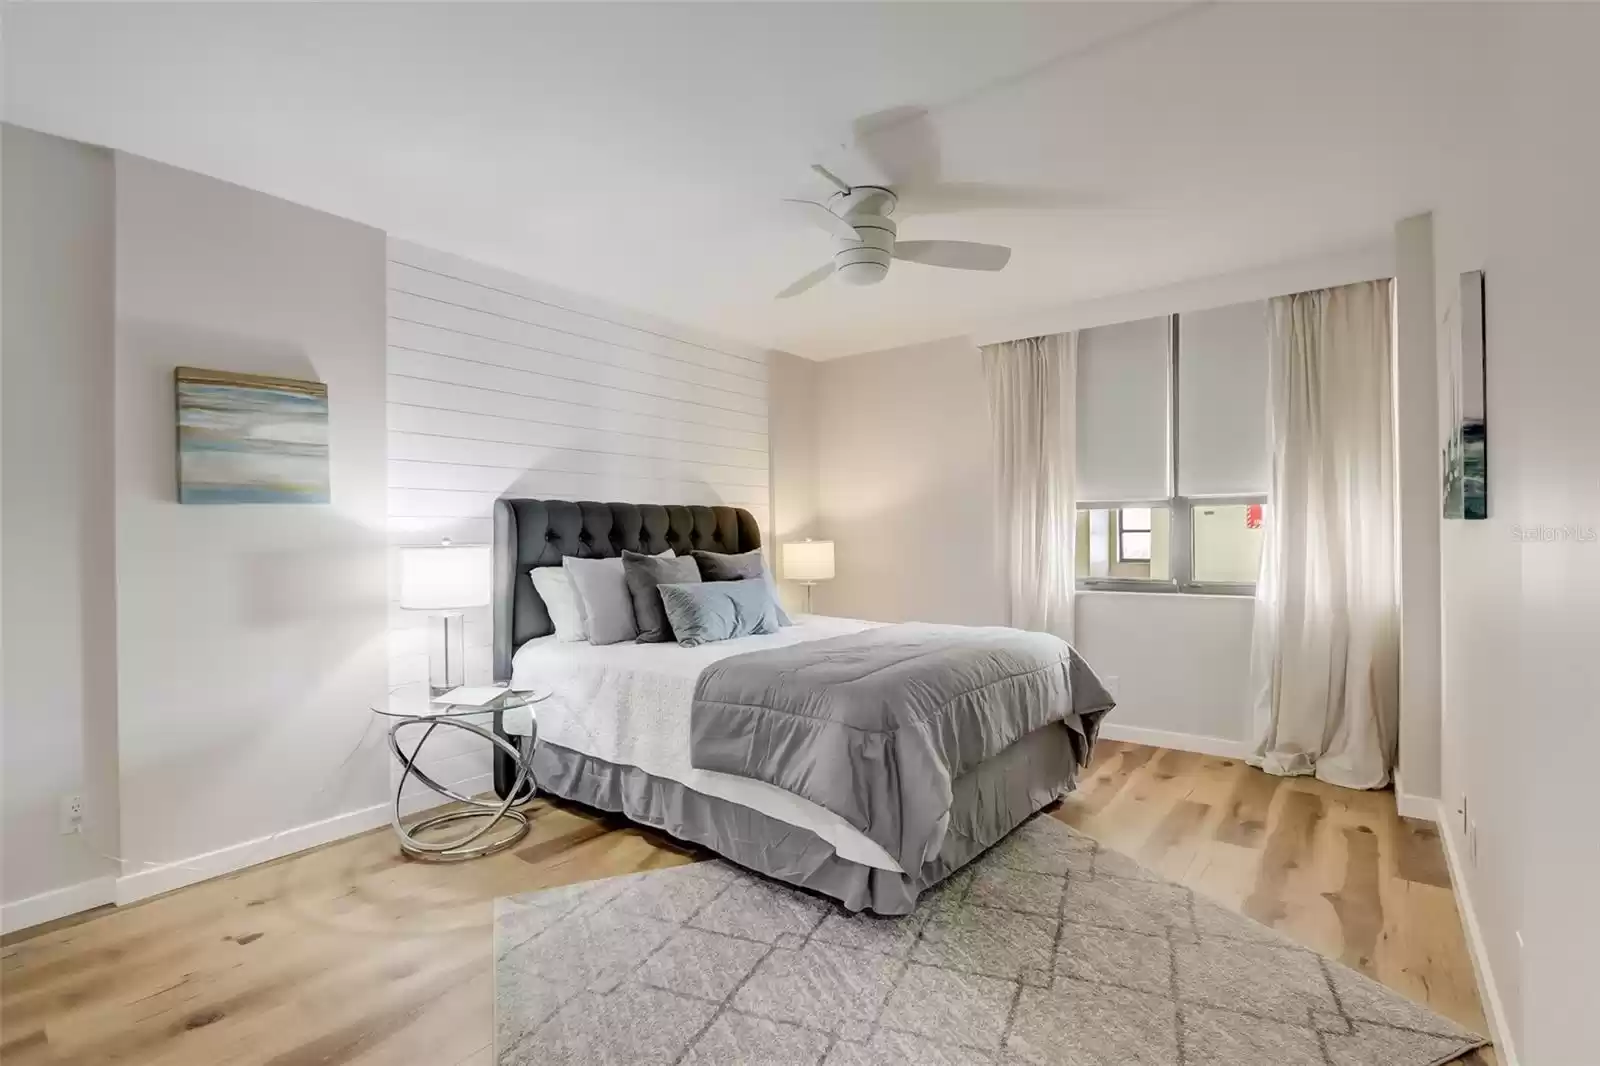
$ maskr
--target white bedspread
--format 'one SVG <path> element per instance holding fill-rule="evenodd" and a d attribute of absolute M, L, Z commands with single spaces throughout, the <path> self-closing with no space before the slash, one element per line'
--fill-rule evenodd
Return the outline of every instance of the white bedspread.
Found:
<path fill-rule="evenodd" d="M 878 623 L 805 614 L 776 634 L 748 637 L 687 648 L 674 643 L 597 645 L 557 642 L 553 635 L 529 641 L 513 654 L 513 688 L 549 688 L 552 698 L 535 705 L 540 741 L 675 781 L 700 793 L 747 807 L 817 835 L 846 860 L 897 872 L 904 871 L 886 851 L 835 814 L 792 793 L 761 781 L 695 769 L 690 764 L 690 715 L 696 679 L 707 665 L 732 655 L 857 632 Z"/>

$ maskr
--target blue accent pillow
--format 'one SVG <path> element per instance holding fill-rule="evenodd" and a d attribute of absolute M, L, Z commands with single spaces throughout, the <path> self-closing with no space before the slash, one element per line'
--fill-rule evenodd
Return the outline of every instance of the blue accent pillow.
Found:
<path fill-rule="evenodd" d="M 762 552 L 757 549 L 745 553 L 729 554 L 695 550 L 691 554 L 699 568 L 702 581 L 744 580 L 758 577 L 764 580 L 768 586 L 777 609 L 780 626 L 789 626 L 793 624 L 782 606 L 773 574 Z"/>
<path fill-rule="evenodd" d="M 767 583 L 759 577 L 743 580 L 715 582 L 660 584 L 659 590 L 671 630 L 680 646 L 692 646 L 744 636 L 777 633 L 780 627 L 777 606 Z"/>

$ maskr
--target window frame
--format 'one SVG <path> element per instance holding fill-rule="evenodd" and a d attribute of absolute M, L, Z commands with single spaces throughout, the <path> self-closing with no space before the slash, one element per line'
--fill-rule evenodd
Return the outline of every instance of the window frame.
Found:
<path fill-rule="evenodd" d="M 1178 381 L 1181 346 L 1179 313 L 1168 314 L 1166 395 L 1167 409 L 1167 496 L 1157 499 L 1077 500 L 1075 511 L 1117 510 L 1116 549 L 1121 561 L 1121 510 L 1126 507 L 1167 509 L 1168 515 L 1168 579 L 1117 577 L 1074 577 L 1077 591 L 1106 591 L 1254 597 L 1257 583 L 1206 582 L 1193 579 L 1193 507 L 1268 504 L 1268 494 L 1227 494 L 1183 496 L 1177 492 L 1179 465 L 1178 443 L 1180 415 Z"/>
<path fill-rule="evenodd" d="M 1116 539 L 1117 543 L 1116 561 L 1126 563 L 1153 563 L 1154 508 L 1138 508 L 1147 512 L 1150 517 L 1147 524 L 1142 527 L 1135 526 L 1131 527 L 1125 523 L 1122 511 L 1127 509 L 1119 509 L 1117 515 Z M 1143 556 L 1134 556 L 1127 553 L 1123 538 L 1128 533 L 1142 533 L 1151 538 L 1151 545 Z"/>

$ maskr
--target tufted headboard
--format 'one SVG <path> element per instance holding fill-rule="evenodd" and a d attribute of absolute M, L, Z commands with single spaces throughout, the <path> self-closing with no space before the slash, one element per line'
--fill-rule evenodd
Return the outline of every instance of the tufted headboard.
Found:
<path fill-rule="evenodd" d="M 494 508 L 493 665 L 496 680 L 510 680 L 513 651 L 528 640 L 554 632 L 550 617 L 528 574 L 531 568 L 560 565 L 566 556 L 594 558 L 619 556 L 624 549 L 655 554 L 671 548 L 681 554 L 696 549 L 728 553 L 744 552 L 761 547 L 760 529 L 749 511 L 729 506 L 694 506 L 511 499 L 499 499 Z"/>

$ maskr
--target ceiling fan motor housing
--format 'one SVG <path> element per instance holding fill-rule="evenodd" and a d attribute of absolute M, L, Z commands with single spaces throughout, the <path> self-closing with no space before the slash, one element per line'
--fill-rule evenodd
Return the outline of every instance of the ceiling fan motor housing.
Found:
<path fill-rule="evenodd" d="M 836 196 L 832 205 L 835 211 L 856 229 L 859 240 L 837 240 L 834 260 L 838 279 L 847 284 L 859 286 L 875 284 L 885 277 L 892 261 L 897 230 L 894 222 L 889 216 L 896 202 L 893 192 L 879 187 L 856 187 L 848 196 L 841 194 Z"/>

